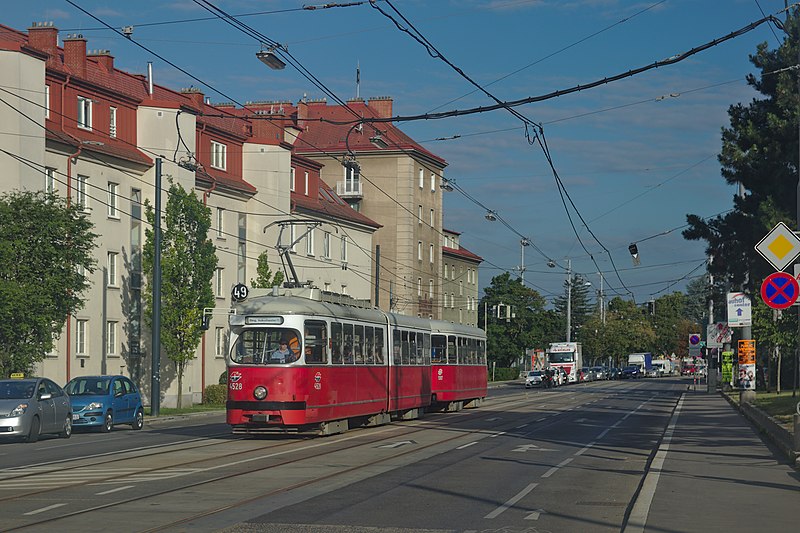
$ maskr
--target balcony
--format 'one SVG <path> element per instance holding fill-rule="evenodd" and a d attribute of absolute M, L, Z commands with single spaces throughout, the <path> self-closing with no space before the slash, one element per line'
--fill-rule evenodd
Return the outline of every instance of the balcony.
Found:
<path fill-rule="evenodd" d="M 360 181 L 341 181 L 336 183 L 336 192 L 338 196 L 344 199 L 351 199 L 355 198 L 359 199 L 363 198 L 363 193 L 361 183 Z"/>

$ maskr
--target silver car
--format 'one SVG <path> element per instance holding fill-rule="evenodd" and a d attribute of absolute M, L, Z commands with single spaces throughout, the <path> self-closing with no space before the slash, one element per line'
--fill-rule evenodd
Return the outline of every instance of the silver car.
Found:
<path fill-rule="evenodd" d="M 63 438 L 69 438 L 72 433 L 72 412 L 70 399 L 61 387 L 47 378 L 0 379 L 0 438 L 13 437 L 22 438 L 28 442 L 36 442 L 42 434 L 57 434 Z"/>

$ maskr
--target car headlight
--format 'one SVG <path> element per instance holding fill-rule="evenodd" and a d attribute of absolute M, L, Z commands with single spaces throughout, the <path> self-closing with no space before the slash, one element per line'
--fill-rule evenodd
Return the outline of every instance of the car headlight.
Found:
<path fill-rule="evenodd" d="M 267 390 L 266 387 L 262 386 L 258 386 L 254 389 L 253 393 L 254 397 L 258 400 L 262 400 L 266 398 L 267 394 Z"/>
<path fill-rule="evenodd" d="M 86 406 L 85 410 L 89 411 L 94 410 L 102 410 L 104 405 L 100 402 L 93 402 Z"/>
<path fill-rule="evenodd" d="M 18 417 L 23 415 L 26 411 L 28 407 L 28 403 L 22 403 L 24 404 L 20 404 L 16 407 L 9 413 L 9 417 Z"/>

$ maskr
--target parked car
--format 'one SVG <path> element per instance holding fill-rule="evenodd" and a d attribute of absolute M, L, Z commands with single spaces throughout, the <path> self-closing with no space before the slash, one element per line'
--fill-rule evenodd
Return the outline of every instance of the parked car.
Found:
<path fill-rule="evenodd" d="M 693 365 L 684 365 L 681 369 L 681 375 L 685 375 L 692 376 L 696 373 L 696 367 Z"/>
<path fill-rule="evenodd" d="M 36 442 L 42 434 L 56 434 L 63 438 L 69 438 L 72 433 L 72 409 L 69 396 L 54 382 L 46 378 L 17 378 L 0 380 L 0 437 L 9 437 L 22 438 L 28 442 Z"/>
<path fill-rule="evenodd" d="M 592 381 L 595 379 L 594 375 L 590 367 L 582 367 L 580 370 L 581 381 L 586 381 L 584 382 Z"/>
<path fill-rule="evenodd" d="M 616 367 L 613 367 L 609 369 L 608 374 L 608 379 L 614 379 L 612 380 L 620 379 L 621 369 L 620 369 Z"/>
<path fill-rule="evenodd" d="M 602 366 L 595 366 L 591 368 L 596 380 L 604 380 L 608 379 L 607 372 L 606 368 Z"/>
<path fill-rule="evenodd" d="M 108 432 L 117 424 L 130 424 L 135 431 L 142 429 L 144 422 L 143 415 L 144 411 L 140 392 L 134 383 L 125 376 L 117 375 L 104 375 L 100 376 L 83 376 L 72 379 L 65 387 L 66 393 L 71 397 L 73 408 L 73 424 L 76 428 L 81 427 L 94 427 L 103 432 Z"/>
<path fill-rule="evenodd" d="M 637 378 L 641 377 L 641 372 L 640 367 L 632 365 L 631 366 L 627 366 L 623 368 L 621 375 L 621 379 Z"/>
<path fill-rule="evenodd" d="M 543 384 L 543 372 L 538 370 L 534 370 L 527 373 L 525 380 L 525 387 L 528 388 L 542 386 Z"/>
<path fill-rule="evenodd" d="M 658 369 L 654 367 L 645 371 L 644 376 L 650 378 L 656 378 L 660 377 L 660 373 Z"/>

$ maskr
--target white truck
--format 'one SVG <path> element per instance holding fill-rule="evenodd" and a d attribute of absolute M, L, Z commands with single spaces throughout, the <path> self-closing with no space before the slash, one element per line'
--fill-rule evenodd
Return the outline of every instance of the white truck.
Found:
<path fill-rule="evenodd" d="M 629 354 L 628 359 L 628 366 L 638 366 L 642 375 L 648 370 L 652 369 L 652 354 L 648 352 L 638 353 Z"/>
<path fill-rule="evenodd" d="M 546 352 L 546 357 L 549 368 L 553 369 L 562 368 L 566 374 L 568 383 L 575 383 L 579 380 L 578 373 L 583 366 L 581 344 L 573 342 L 560 342 L 550 344 Z"/>
<path fill-rule="evenodd" d="M 671 375 L 673 372 L 673 365 L 671 361 L 667 359 L 657 359 L 652 361 L 652 368 L 656 370 L 658 374 L 658 377 Z"/>

